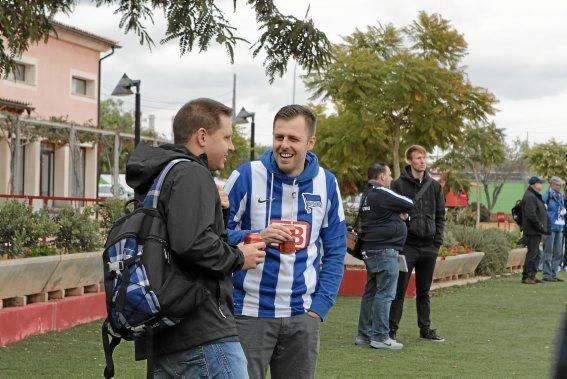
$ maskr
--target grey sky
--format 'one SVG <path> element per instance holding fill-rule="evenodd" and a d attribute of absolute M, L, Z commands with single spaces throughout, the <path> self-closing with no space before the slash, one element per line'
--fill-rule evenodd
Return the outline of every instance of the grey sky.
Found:
<path fill-rule="evenodd" d="M 340 42 L 340 37 L 376 23 L 404 26 L 414 20 L 420 10 L 439 13 L 462 33 L 469 45 L 469 55 L 464 59 L 471 81 L 492 91 L 501 102 L 496 107 L 501 111 L 493 118 L 498 127 L 505 128 L 508 139 L 529 134 L 530 142 L 544 142 L 552 138 L 567 143 L 567 113 L 562 111 L 567 104 L 567 50 L 565 46 L 567 39 L 567 2 L 558 0 L 548 1 L 538 6 L 533 1 L 453 0 L 423 1 L 334 0 L 288 1 L 276 1 L 282 12 L 302 17 L 311 3 L 310 16 L 319 28 L 325 32 L 332 42 Z M 124 71 L 132 78 L 141 80 L 142 108 L 144 115 L 155 114 L 158 131 L 170 136 L 171 118 L 183 103 L 195 97 L 211 97 L 230 105 L 232 100 L 232 75 L 237 73 L 237 110 L 243 107 L 256 113 L 256 142 L 271 144 L 271 125 L 273 116 L 280 107 L 292 102 L 293 62 L 288 68 L 287 74 L 270 85 L 264 73 L 263 57 L 252 58 L 248 45 L 242 44 L 236 51 L 235 62 L 232 66 L 224 49 L 214 46 L 205 53 L 192 52 L 181 57 L 175 41 L 149 49 L 139 45 L 135 36 L 125 35 L 118 28 L 119 17 L 113 14 L 113 9 L 95 7 L 88 2 L 81 2 L 69 17 L 60 16 L 58 20 L 118 41 L 124 47 L 103 62 L 102 99 L 107 98 Z M 232 1 L 223 1 L 229 17 L 238 29 L 238 34 L 254 42 L 258 36 L 254 15 L 243 1 L 239 0 L 237 14 L 231 12 Z M 166 24 L 160 14 L 151 30 L 153 39 L 159 43 Z M 309 96 L 299 78 L 296 90 L 296 103 L 306 103 Z M 127 109 L 133 108 L 133 97 L 123 98 Z"/>

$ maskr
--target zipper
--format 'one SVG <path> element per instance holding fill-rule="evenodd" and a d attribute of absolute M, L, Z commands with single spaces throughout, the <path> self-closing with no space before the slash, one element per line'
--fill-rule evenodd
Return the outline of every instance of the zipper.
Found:
<path fill-rule="evenodd" d="M 218 307 L 219 313 L 220 313 L 222 317 L 226 319 L 227 317 L 223 312 L 221 308 L 221 307 L 220 303 Z"/>

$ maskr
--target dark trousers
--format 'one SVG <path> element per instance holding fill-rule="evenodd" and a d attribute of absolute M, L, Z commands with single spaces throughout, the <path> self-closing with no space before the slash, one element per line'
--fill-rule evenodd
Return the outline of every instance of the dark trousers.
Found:
<path fill-rule="evenodd" d="M 398 329 L 402 317 L 405 294 L 408 286 L 412 270 L 415 268 L 416 292 L 416 304 L 418 320 L 417 319 L 419 330 L 427 330 L 430 326 L 430 302 L 429 293 L 433 277 L 433 274 L 438 254 L 438 249 L 433 246 L 418 247 L 418 246 L 405 245 L 402 253 L 405 257 L 408 268 L 408 272 L 400 272 L 398 279 L 396 295 L 390 310 L 390 330 L 395 333 Z"/>
<path fill-rule="evenodd" d="M 539 262 L 539 249 L 541 241 L 541 235 L 525 235 L 524 237 L 526 244 L 527 248 L 527 252 L 523 268 L 522 276 L 522 280 L 528 279 L 535 279 L 537 271 L 537 267 Z"/>

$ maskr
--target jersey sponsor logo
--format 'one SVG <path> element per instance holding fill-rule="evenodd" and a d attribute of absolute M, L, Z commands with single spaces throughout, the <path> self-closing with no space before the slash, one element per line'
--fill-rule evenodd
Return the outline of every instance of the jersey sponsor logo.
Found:
<path fill-rule="evenodd" d="M 298 251 L 307 247 L 309 243 L 310 230 L 310 226 L 308 222 L 303 221 L 281 220 L 270 220 L 270 224 L 280 224 L 288 226 L 291 228 L 292 235 L 295 240 L 295 247 L 297 251 Z"/>
<path fill-rule="evenodd" d="M 302 193 L 303 201 L 304 199 L 305 208 L 307 213 L 310 214 L 312 213 L 312 209 L 316 207 L 321 208 L 322 206 L 321 196 L 316 194 L 306 193 Z"/>

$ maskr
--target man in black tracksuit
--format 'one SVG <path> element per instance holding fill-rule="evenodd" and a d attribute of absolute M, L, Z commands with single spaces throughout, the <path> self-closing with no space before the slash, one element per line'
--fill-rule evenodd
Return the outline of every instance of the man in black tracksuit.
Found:
<path fill-rule="evenodd" d="M 210 171 L 222 169 L 228 152 L 234 150 L 232 143 L 231 109 L 211 99 L 197 99 L 185 104 L 175 116 L 173 129 L 176 144 L 154 147 L 140 144 L 128 161 L 126 175 L 128 185 L 135 189 L 137 198 L 143 198 L 155 178 L 171 160 L 182 158 L 192 162 L 181 162 L 174 166 L 165 179 L 159 197 L 158 208 L 166 218 L 170 251 L 183 262 L 185 269 L 208 289 L 209 296 L 199 308 L 186 316 L 180 323 L 165 330 L 154 336 L 155 369 L 153 378 L 180 377 L 219 377 L 236 378 L 247 377 L 247 362 L 239 342 L 233 310 L 231 273 L 237 270 L 253 268 L 264 260 L 263 243 L 234 246 L 229 245 L 222 236 L 225 231 L 220 196 Z M 136 342 L 136 359 L 146 359 L 144 341 Z"/>
<path fill-rule="evenodd" d="M 543 180 L 536 176 L 529 178 L 529 186 L 525 193 L 521 203 L 522 207 L 522 229 L 527 248 L 527 252 L 522 273 L 522 283 L 527 284 L 531 284 L 542 283 L 542 281 L 535 278 L 540 257 L 539 248 L 542 238 L 542 236 L 550 233 L 547 210 L 541 194 Z"/>
<path fill-rule="evenodd" d="M 430 304 L 429 293 L 439 249 L 443 242 L 443 236 L 445 221 L 445 206 L 443 190 L 440 184 L 427 173 L 427 151 L 419 145 L 412 145 L 406 152 L 406 160 L 409 164 L 402 172 L 400 177 L 392 183 L 392 190 L 414 201 L 414 207 L 410 215 L 407 240 L 402 253 L 405 256 L 409 272 L 400 272 L 396 295 L 391 307 L 390 318 L 390 337 L 395 339 L 403 311 L 404 298 L 412 270 L 415 268 L 416 291 L 416 303 L 419 329 L 421 338 L 437 342 L 444 342 L 443 338 L 437 334 L 435 330 L 430 328 Z M 416 196 L 420 197 L 417 201 Z"/>
<path fill-rule="evenodd" d="M 400 195 L 389 189 L 392 179 L 389 167 L 383 163 L 377 161 L 368 170 L 369 181 L 363 197 L 360 217 L 361 221 L 361 249 L 367 272 L 367 281 L 364 294 L 361 300 L 361 305 L 358 328 L 358 334 L 355 340 L 355 345 L 370 344 L 371 347 L 387 350 L 400 350 L 404 345 L 389 337 L 389 315 L 392 302 L 395 296 L 399 272 L 398 259 L 398 254 L 403 248 L 407 233 L 407 227 L 403 220 L 408 218 L 408 213 L 413 207 L 413 202 L 408 198 Z"/>

